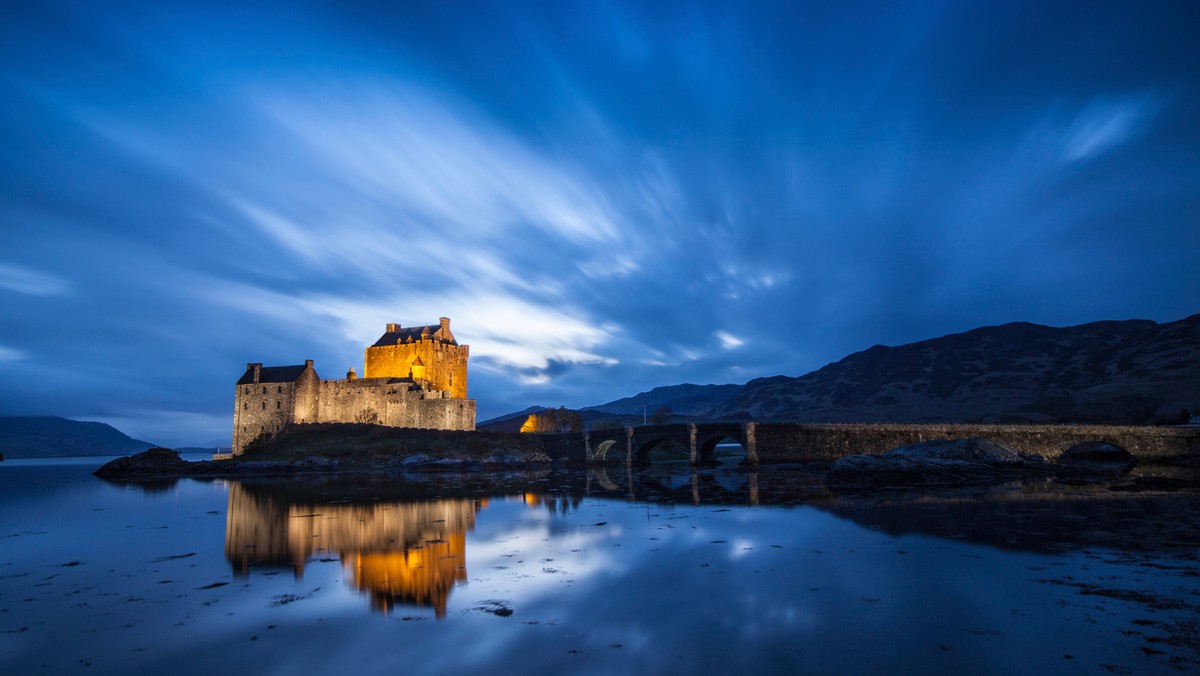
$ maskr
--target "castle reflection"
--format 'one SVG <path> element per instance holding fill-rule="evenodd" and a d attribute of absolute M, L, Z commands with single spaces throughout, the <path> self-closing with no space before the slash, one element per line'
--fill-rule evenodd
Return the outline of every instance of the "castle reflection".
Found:
<path fill-rule="evenodd" d="M 362 504 L 318 504 L 295 502 L 278 491 L 231 482 L 229 490 L 225 546 L 226 556 L 237 575 L 247 576 L 252 566 L 273 565 L 290 567 L 298 579 L 303 577 L 305 565 L 313 558 L 336 557 L 341 560 L 348 583 L 369 596 L 373 609 L 388 613 L 398 604 L 432 608 L 438 617 L 444 617 L 452 587 L 466 580 L 465 544 L 467 531 L 474 528 L 476 512 L 488 505 L 487 499 L 444 499 L 409 503 L 397 502 Z"/>

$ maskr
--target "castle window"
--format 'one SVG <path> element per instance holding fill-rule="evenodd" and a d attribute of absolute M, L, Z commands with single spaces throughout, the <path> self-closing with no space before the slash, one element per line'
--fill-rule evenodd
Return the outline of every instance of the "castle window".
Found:
<path fill-rule="evenodd" d="M 277 393 L 282 393 L 282 387 L 280 384 L 277 388 Z"/>
<path fill-rule="evenodd" d="M 248 402 L 243 402 L 243 410 L 249 409 L 248 408 Z"/>
<path fill-rule="evenodd" d="M 277 410 L 280 410 L 281 408 L 281 402 L 279 401 L 277 401 Z"/>
<path fill-rule="evenodd" d="M 266 403 L 264 400 L 262 403 L 262 410 L 265 410 L 266 408 Z"/>
<path fill-rule="evenodd" d="M 263 394 L 266 394 L 268 390 L 269 389 L 265 386 L 263 386 L 262 391 Z"/>

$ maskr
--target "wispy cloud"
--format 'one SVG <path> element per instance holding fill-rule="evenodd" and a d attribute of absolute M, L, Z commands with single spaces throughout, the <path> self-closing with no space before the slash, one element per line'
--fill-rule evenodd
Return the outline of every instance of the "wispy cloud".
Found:
<path fill-rule="evenodd" d="M 723 330 L 714 333 L 714 335 L 718 340 L 723 348 L 727 350 L 734 349 L 743 345 L 744 345 L 745 341 Z"/>
<path fill-rule="evenodd" d="M 7 361 L 17 361 L 24 360 L 27 356 L 25 352 L 12 348 L 6 347 L 0 344 L 0 362 Z"/>
<path fill-rule="evenodd" d="M 1161 104 L 1158 98 L 1153 96 L 1138 96 L 1121 99 L 1098 99 L 1089 103 L 1080 110 L 1062 132 L 1063 144 L 1062 157 L 1065 162 L 1075 162 L 1091 158 L 1107 152 L 1128 141 L 1141 132 L 1157 111 Z"/>
<path fill-rule="evenodd" d="M 0 262 L 0 288 L 25 294 L 39 296 L 46 296 L 63 294 L 69 292 L 70 286 L 67 281 L 57 277 L 17 265 Z"/>
<path fill-rule="evenodd" d="M 1025 152 L 1050 152 L 1058 162 L 1071 163 L 1090 160 L 1130 142 L 1140 135 L 1163 106 L 1163 96 L 1145 94 L 1141 95 L 1098 97 L 1074 107 L 1054 106 L 1034 126 L 1022 146 Z"/>
<path fill-rule="evenodd" d="M 291 133 L 329 173 L 402 214 L 408 214 L 449 232 L 480 234 L 531 226 L 549 235 L 578 243 L 613 242 L 619 233 L 615 212 L 603 193 L 581 170 L 561 158 L 555 159 L 536 152 L 486 118 L 444 105 L 422 92 L 392 84 L 335 85 L 300 97 L 293 90 L 281 96 L 259 95 L 258 100 L 266 115 Z"/>

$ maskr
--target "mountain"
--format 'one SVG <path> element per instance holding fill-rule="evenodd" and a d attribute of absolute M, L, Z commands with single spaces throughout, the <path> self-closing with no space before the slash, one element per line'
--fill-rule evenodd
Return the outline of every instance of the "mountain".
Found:
<path fill-rule="evenodd" d="M 803 421 L 858 422 L 1097 422 L 1142 423 L 1168 422 L 1178 419 L 1182 409 L 1200 411 L 1200 314 L 1182 320 L 1160 324 L 1146 320 L 1106 321 L 1059 329 L 1025 322 L 994 326 L 896 347 L 875 346 L 800 377 L 780 376 L 749 381 L 738 394 L 712 408 L 705 417 L 746 417 Z"/>
<path fill-rule="evenodd" d="M 684 384 L 672 386 L 664 386 L 633 396 L 598 405 L 586 407 L 580 410 L 587 411 L 596 411 L 618 415 L 641 416 L 645 413 L 652 414 L 655 410 L 665 406 L 669 407 L 674 414 L 684 416 L 698 416 L 706 413 L 719 404 L 734 397 L 743 389 L 742 385 L 729 384 L 725 385 L 705 385 Z"/>
<path fill-rule="evenodd" d="M 58 417 L 0 417 L 0 452 L 6 458 L 52 457 L 90 455 L 118 455 L 138 452 L 151 448 L 153 444 L 131 438 L 107 424 L 96 422 L 81 422 Z"/>

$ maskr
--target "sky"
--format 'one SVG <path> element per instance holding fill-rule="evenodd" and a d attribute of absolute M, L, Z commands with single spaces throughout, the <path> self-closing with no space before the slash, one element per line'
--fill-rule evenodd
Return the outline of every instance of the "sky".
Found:
<path fill-rule="evenodd" d="M 741 383 L 756 377 L 803 374 L 875 344 L 894 345 L 1017 320 L 1060 326 L 1112 319 L 1178 320 L 1200 311 L 1200 7 L 1195 2 L 910 2 L 341 2 L 6 2 L 0 29 L 0 415 L 54 415 L 107 422 L 133 436 L 164 444 L 230 444 L 234 384 L 248 361 L 282 366 L 313 359 L 322 378 L 342 378 L 391 322 L 421 326 L 449 316 L 456 337 L 471 348 L 469 387 L 481 420 L 534 405 L 580 407 L 678 383 Z"/>

